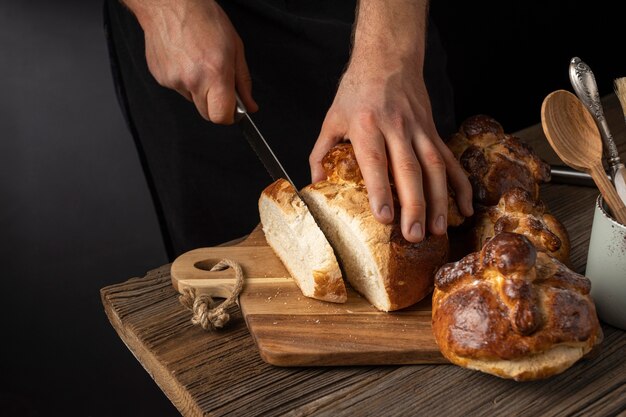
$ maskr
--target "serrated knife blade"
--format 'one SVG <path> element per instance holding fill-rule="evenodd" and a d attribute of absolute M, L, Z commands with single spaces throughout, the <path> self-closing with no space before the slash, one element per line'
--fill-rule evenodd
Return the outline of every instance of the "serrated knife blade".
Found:
<path fill-rule="evenodd" d="M 274 181 L 283 178 L 289 181 L 296 190 L 298 190 L 269 145 L 249 115 L 246 108 L 238 95 L 236 95 L 236 101 L 235 120 L 240 126 L 245 137 L 256 154 Z"/>

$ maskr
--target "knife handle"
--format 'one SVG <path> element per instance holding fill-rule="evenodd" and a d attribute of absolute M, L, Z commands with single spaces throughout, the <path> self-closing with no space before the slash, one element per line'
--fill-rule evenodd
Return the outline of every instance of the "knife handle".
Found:
<path fill-rule="evenodd" d="M 236 105 L 234 117 L 235 122 L 236 122 L 240 121 L 243 116 L 247 113 L 247 110 L 240 97 L 238 93 L 236 93 Z"/>

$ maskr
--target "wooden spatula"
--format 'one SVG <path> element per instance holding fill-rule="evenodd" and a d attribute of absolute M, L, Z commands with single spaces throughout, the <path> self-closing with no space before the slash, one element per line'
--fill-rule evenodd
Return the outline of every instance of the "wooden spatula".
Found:
<path fill-rule="evenodd" d="M 550 144 L 559 157 L 568 165 L 575 169 L 587 172 L 591 175 L 614 216 L 619 222 L 626 225 L 626 207 L 621 200 L 611 182 L 608 180 L 602 164 L 602 139 L 594 121 L 588 111 L 575 95 L 565 90 L 558 90 L 548 95 L 543 102 L 541 112 L 543 130 Z"/>

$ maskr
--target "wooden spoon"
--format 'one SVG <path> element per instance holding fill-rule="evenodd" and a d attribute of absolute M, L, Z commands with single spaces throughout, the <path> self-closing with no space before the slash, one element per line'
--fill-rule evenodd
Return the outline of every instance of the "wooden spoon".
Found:
<path fill-rule="evenodd" d="M 541 115 L 543 130 L 550 144 L 559 157 L 572 168 L 589 173 L 593 179 L 614 216 L 620 223 L 626 225 L 626 208 L 607 176 L 602 164 L 602 140 L 596 124 L 589 112 L 575 95 L 565 90 L 558 90 L 548 95 L 543 101 Z"/>

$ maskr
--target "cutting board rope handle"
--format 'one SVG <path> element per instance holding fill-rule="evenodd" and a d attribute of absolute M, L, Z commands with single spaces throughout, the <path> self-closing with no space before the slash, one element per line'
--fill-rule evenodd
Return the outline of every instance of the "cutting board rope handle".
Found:
<path fill-rule="evenodd" d="M 191 321 L 193 325 L 199 325 L 205 330 L 214 330 L 223 328 L 230 321 L 230 316 L 226 310 L 230 307 L 235 304 L 243 288 L 244 280 L 244 275 L 241 266 L 236 262 L 226 258 L 221 260 L 211 268 L 210 272 L 221 271 L 230 267 L 235 271 L 235 284 L 231 293 L 224 301 L 213 308 L 214 301 L 210 294 L 196 294 L 196 289 L 192 287 L 184 288 L 179 298 L 180 303 L 193 313 Z"/>

